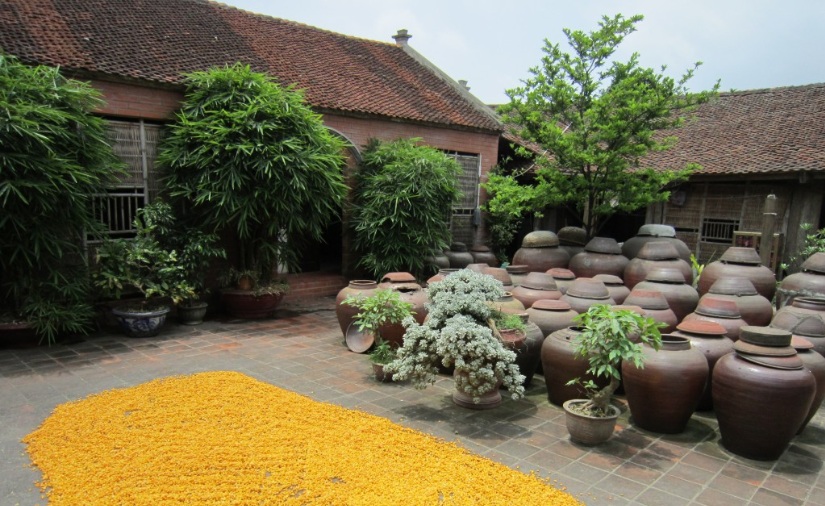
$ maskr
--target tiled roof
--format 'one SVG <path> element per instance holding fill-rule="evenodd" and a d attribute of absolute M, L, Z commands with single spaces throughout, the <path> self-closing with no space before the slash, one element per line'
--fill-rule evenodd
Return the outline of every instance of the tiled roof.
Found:
<path fill-rule="evenodd" d="M 694 119 L 672 133 L 680 139 L 676 145 L 668 151 L 651 153 L 641 165 L 661 169 L 682 167 L 689 162 L 699 163 L 704 168 L 696 175 L 769 175 L 804 171 L 825 172 L 825 83 L 802 86 L 724 93 L 714 100 L 699 107 Z"/>
<path fill-rule="evenodd" d="M 1 0 L 0 5 L 0 48 L 26 62 L 60 66 L 69 70 L 176 85 L 182 82 L 182 73 L 240 62 L 248 63 L 256 70 L 275 76 L 281 84 L 294 84 L 304 90 L 307 101 L 318 109 L 388 117 L 403 120 L 492 131 L 501 131 L 501 125 L 492 115 L 483 113 L 451 83 L 446 82 L 395 44 L 355 38 L 280 19 L 255 14 L 218 3 L 204 0 Z"/>

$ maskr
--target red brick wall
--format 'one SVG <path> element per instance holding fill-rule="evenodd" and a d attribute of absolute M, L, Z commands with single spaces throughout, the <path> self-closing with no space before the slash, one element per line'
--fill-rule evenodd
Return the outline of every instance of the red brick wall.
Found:
<path fill-rule="evenodd" d="M 105 105 L 98 111 L 102 114 L 127 118 L 141 118 L 147 120 L 169 120 L 173 118 L 173 114 L 179 107 L 183 94 L 176 91 L 138 86 L 130 84 L 101 81 L 92 81 L 92 85 L 102 93 Z"/>

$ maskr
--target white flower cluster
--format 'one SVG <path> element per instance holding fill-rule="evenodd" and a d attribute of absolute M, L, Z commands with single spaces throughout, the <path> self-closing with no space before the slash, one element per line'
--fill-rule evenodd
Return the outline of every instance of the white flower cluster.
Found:
<path fill-rule="evenodd" d="M 524 393 L 523 383 L 524 379 L 515 363 L 516 355 L 494 336 L 486 322 L 491 316 L 490 302 L 504 295 L 502 284 L 490 276 L 463 269 L 447 276 L 443 281 L 433 283 L 428 290 L 428 319 L 420 326 L 411 317 L 405 320 L 406 333 L 403 346 L 398 351 L 398 359 L 388 366 L 398 380 L 410 379 L 416 388 L 422 389 L 435 381 L 439 363 L 445 367 L 454 366 L 456 371 L 456 388 L 472 396 L 475 402 L 479 402 L 481 395 L 496 388 L 501 384 L 508 388 L 514 399 L 522 397 Z"/>

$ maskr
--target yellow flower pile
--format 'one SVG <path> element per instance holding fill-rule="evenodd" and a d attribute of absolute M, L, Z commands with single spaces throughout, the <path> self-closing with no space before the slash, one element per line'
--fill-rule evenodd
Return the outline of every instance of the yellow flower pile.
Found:
<path fill-rule="evenodd" d="M 581 504 L 573 497 L 548 485 L 545 481 L 472 454 L 456 445 L 400 426 L 384 418 L 315 401 L 235 372 L 212 372 L 166 378 L 129 388 L 112 390 L 58 406 L 39 428 L 24 438 L 31 460 L 43 473 L 42 487 L 52 505 L 133 505 L 206 504 L 249 505 L 274 504 L 362 505 L 516 504 L 566 505 Z"/>

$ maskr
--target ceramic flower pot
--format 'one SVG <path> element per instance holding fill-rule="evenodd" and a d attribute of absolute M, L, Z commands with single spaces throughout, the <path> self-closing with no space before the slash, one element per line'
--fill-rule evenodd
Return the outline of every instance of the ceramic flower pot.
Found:
<path fill-rule="evenodd" d="M 573 399 L 564 402 L 563 406 L 565 413 L 566 426 L 570 435 L 571 440 L 586 445 L 594 445 L 602 443 L 608 440 L 612 436 L 617 419 L 620 414 L 620 410 L 616 406 L 610 405 L 609 407 L 611 412 L 609 416 L 601 417 L 592 416 L 581 413 L 575 410 L 575 406 L 584 404 L 588 400 L 584 399 Z"/>
<path fill-rule="evenodd" d="M 240 290 L 234 289 L 222 290 L 222 301 L 226 312 L 232 317 L 244 319 L 261 319 L 269 317 L 274 313 L 284 297 L 282 293 L 271 293 L 257 294 L 253 291 Z"/>
<path fill-rule="evenodd" d="M 192 302 L 194 303 L 182 304 L 177 305 L 177 316 L 179 323 L 186 325 L 197 325 L 202 324 L 206 315 L 208 308 L 208 303 L 204 302 Z"/>
<path fill-rule="evenodd" d="M 157 336 L 171 308 L 167 306 L 155 309 L 142 311 L 132 311 L 121 308 L 112 308 L 112 314 L 116 319 L 121 330 L 126 336 L 140 338 Z"/>
<path fill-rule="evenodd" d="M 474 402 L 474 392 L 470 389 L 461 387 L 459 381 L 457 381 L 452 396 L 453 402 L 457 405 L 465 408 L 477 410 L 483 410 L 492 409 L 501 405 L 502 399 L 498 384 L 491 389 L 478 393 L 478 402 Z M 472 382 L 468 373 L 461 371 L 455 370 L 453 374 L 454 377 L 462 376 L 468 382 Z"/>

